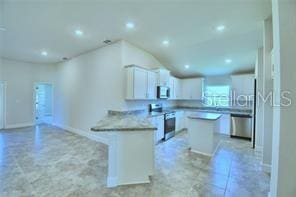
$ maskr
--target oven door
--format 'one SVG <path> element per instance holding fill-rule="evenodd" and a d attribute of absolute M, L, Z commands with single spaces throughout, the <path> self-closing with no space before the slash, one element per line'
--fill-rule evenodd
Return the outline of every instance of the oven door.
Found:
<path fill-rule="evenodd" d="M 174 117 L 169 118 L 165 119 L 165 123 L 164 127 L 165 133 L 164 131 L 165 135 L 165 140 L 166 140 L 174 136 L 175 134 L 175 128 L 176 118 Z"/>

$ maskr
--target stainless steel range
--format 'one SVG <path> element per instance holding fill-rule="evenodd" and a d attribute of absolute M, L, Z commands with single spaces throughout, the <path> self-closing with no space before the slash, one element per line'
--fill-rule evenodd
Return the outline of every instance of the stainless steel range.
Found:
<path fill-rule="evenodd" d="M 163 110 L 162 104 L 150 104 L 149 107 L 149 111 L 152 112 L 157 112 L 164 113 L 164 139 L 162 140 L 167 140 L 175 135 L 175 130 L 176 118 L 175 111 L 169 110 Z"/>

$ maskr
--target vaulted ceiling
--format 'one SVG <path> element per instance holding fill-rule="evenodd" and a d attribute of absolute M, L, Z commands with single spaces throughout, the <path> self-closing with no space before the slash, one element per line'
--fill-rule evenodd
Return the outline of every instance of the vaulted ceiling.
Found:
<path fill-rule="evenodd" d="M 6 58 L 31 62 L 53 63 L 61 61 L 63 57 L 71 58 L 88 51 L 106 45 L 102 42 L 107 39 L 114 41 L 123 39 L 151 53 L 165 66 L 180 76 L 207 75 L 218 75 L 248 71 L 254 69 L 256 54 L 256 49 L 262 46 L 262 21 L 271 15 L 270 1 L 266 0 L 156 0 L 128 0 L 118 1 L 110 0 L 5 0 L 0 3 L 1 9 L 0 25 L 1 47 L 0 56 Z M 128 22 L 134 23 L 134 28 L 125 28 Z M 81 30 L 83 35 L 76 35 L 74 30 Z M 41 51 L 47 51 L 47 56 L 41 55 Z M 217 31 L 218 26 L 224 26 L 223 30 Z M 165 39 L 169 44 L 162 44 Z M 185 65 L 190 65 L 186 70 Z M 226 59 L 230 60 L 227 64 Z"/>

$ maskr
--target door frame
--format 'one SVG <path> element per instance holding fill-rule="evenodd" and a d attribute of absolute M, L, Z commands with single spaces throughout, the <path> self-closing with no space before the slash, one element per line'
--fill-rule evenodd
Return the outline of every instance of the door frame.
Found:
<path fill-rule="evenodd" d="M 51 85 L 52 89 L 52 111 L 51 109 L 52 113 L 52 117 L 53 117 L 54 111 L 54 86 L 53 82 L 34 82 L 33 87 L 33 121 L 34 125 L 37 125 L 38 123 L 36 119 L 36 87 L 41 84 L 47 85 Z M 52 125 L 53 123 L 53 119 L 51 123 Z"/>
<path fill-rule="evenodd" d="M 0 128 L 1 129 L 5 129 L 6 127 L 6 100 L 7 102 L 6 97 L 7 82 L 5 81 L 1 81 L 0 79 L 0 83 L 4 84 L 3 85 L 3 128 Z"/>

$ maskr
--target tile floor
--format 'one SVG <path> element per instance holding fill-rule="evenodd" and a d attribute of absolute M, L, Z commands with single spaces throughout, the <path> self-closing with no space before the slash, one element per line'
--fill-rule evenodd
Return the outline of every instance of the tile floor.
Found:
<path fill-rule="evenodd" d="M 211 159 L 189 152 L 187 147 L 186 132 L 182 132 L 170 140 L 156 146 L 156 168 L 150 184 L 123 186 L 111 189 L 106 188 L 107 170 L 107 146 L 105 145 L 51 126 L 42 125 L 38 127 L 34 127 L 2 131 L 0 133 L 0 196 L 109 196 L 148 197 L 175 196 L 179 197 L 186 196 L 190 197 L 207 196 L 238 196 L 242 197 L 253 196 L 267 196 L 269 188 L 269 175 L 263 172 L 260 163 L 260 153 L 255 152 L 247 141 L 224 138 L 215 156 Z"/>

